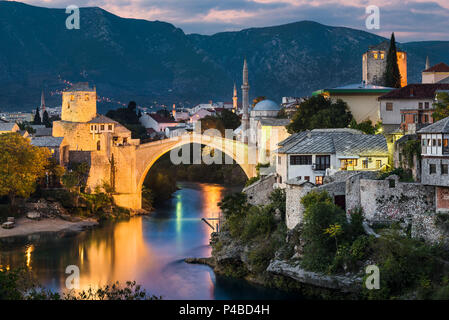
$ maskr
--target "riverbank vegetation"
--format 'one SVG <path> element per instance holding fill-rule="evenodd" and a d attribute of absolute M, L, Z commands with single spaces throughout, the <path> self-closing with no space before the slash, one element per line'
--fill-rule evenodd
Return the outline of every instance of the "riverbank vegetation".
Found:
<path fill-rule="evenodd" d="M 292 230 L 288 230 L 284 224 L 285 206 L 285 194 L 280 190 L 275 190 L 270 198 L 270 203 L 264 206 L 254 206 L 247 203 L 245 194 L 236 194 L 225 197 L 219 204 L 224 216 L 225 220 L 220 232 L 212 237 L 212 254 L 216 271 L 228 276 L 241 277 L 266 285 L 286 289 L 300 290 L 303 294 L 324 298 L 376 299 L 449 299 L 449 251 L 441 246 L 427 244 L 417 239 L 413 239 L 396 224 L 384 229 L 380 237 L 365 233 L 363 209 L 357 208 L 347 213 L 333 203 L 332 198 L 325 192 L 312 192 L 302 198 L 301 202 L 305 209 L 302 221 Z M 380 273 L 380 289 L 368 290 L 364 284 L 368 276 L 365 270 L 368 265 L 378 266 Z M 322 277 L 352 283 L 347 293 L 320 285 Z M 268 271 L 275 260 L 291 267 L 288 276 Z M 309 272 L 317 278 L 306 281 L 295 280 L 293 275 L 296 271 L 300 274 Z"/>
<path fill-rule="evenodd" d="M 72 290 L 62 293 L 51 291 L 41 286 L 36 280 L 32 272 L 25 268 L 20 268 L 13 270 L 5 270 L 0 267 L 0 300 L 159 300 L 161 297 L 149 293 L 134 281 L 129 281 L 122 285 L 118 282 L 109 285 L 105 285 L 95 289 L 91 287 L 85 290 Z"/>

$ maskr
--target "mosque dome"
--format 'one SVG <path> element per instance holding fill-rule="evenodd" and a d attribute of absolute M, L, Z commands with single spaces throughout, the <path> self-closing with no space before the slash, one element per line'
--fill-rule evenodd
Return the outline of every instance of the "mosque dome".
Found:
<path fill-rule="evenodd" d="M 254 111 L 278 111 L 281 109 L 279 105 L 273 101 L 271 100 L 262 100 L 256 104 L 253 110 Z"/>

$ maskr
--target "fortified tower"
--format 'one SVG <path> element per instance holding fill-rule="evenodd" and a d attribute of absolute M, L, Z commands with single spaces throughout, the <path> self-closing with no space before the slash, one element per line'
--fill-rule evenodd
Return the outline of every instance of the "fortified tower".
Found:
<path fill-rule="evenodd" d="M 242 104 L 243 108 L 242 121 L 242 142 L 247 143 L 248 143 L 248 139 L 249 119 L 249 87 L 250 89 L 248 82 L 248 68 L 246 58 L 244 59 L 243 74 L 243 83 L 241 87 L 242 89 Z"/>
<path fill-rule="evenodd" d="M 362 63 L 363 75 L 363 79 L 364 83 L 369 84 L 383 86 L 384 84 L 384 73 L 386 68 L 387 62 L 387 56 L 389 48 L 389 41 L 386 40 L 379 44 L 378 45 L 369 47 L 369 50 L 363 54 Z M 407 86 L 407 56 L 406 52 L 397 48 L 397 61 L 401 78 L 401 87 Z"/>
<path fill-rule="evenodd" d="M 88 83 L 77 83 L 67 90 L 62 93 L 62 104 L 61 121 L 84 123 L 89 121 L 96 117 L 97 113 L 96 100 L 97 100 L 96 87 L 90 88 Z"/>

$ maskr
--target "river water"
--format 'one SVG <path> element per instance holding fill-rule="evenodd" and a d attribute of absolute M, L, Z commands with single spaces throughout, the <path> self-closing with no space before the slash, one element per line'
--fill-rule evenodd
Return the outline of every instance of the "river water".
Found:
<path fill-rule="evenodd" d="M 82 289 L 112 283 L 116 281 L 125 282 L 134 279 L 150 293 L 162 296 L 165 299 L 289 299 L 294 297 L 281 291 L 254 286 L 245 281 L 216 276 L 209 266 L 187 264 L 182 260 L 187 257 L 209 257 L 211 251 L 209 240 L 212 229 L 200 219 L 218 217 L 219 209 L 216 204 L 227 193 L 236 191 L 219 185 L 182 182 L 173 197 L 160 206 L 149 216 L 131 218 L 129 221 L 114 223 L 70 237 L 59 238 L 41 235 L 38 241 L 28 241 L 20 246 L 4 247 L 0 250 L 0 265 L 11 267 L 25 266 L 33 271 L 42 285 L 53 290 L 64 290 L 66 277 L 65 270 L 68 265 L 77 265 L 80 270 L 80 285 Z"/>

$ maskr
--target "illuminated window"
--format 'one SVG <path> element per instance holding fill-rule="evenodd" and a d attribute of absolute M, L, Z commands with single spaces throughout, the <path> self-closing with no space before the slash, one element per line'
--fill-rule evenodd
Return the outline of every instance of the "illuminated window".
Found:
<path fill-rule="evenodd" d="M 393 111 L 393 103 L 391 102 L 387 102 L 386 105 L 386 111 Z"/>
<path fill-rule="evenodd" d="M 377 61 L 378 57 L 378 53 L 374 53 L 373 55 L 374 59 L 376 59 Z"/>
<path fill-rule="evenodd" d="M 383 60 L 385 56 L 384 53 L 381 53 L 380 58 Z"/>
<path fill-rule="evenodd" d="M 354 169 L 357 165 L 357 159 L 341 159 L 341 170 L 354 170 Z"/>
<path fill-rule="evenodd" d="M 89 95 L 87 94 L 85 94 L 85 101 L 89 101 Z"/>
<path fill-rule="evenodd" d="M 382 161 L 380 160 L 376 160 L 376 168 L 379 169 L 382 167 Z"/>
<path fill-rule="evenodd" d="M 72 101 L 76 100 L 75 99 L 74 95 L 71 95 L 70 100 Z"/>
<path fill-rule="evenodd" d="M 362 168 L 364 169 L 368 169 L 368 160 L 363 160 L 362 163 Z"/>
<path fill-rule="evenodd" d="M 323 176 L 316 176 L 315 180 L 315 184 L 318 185 L 322 185 L 323 183 Z"/>
<path fill-rule="evenodd" d="M 448 147 L 449 143 L 448 139 L 443 139 L 443 145 L 444 147 Z"/>

